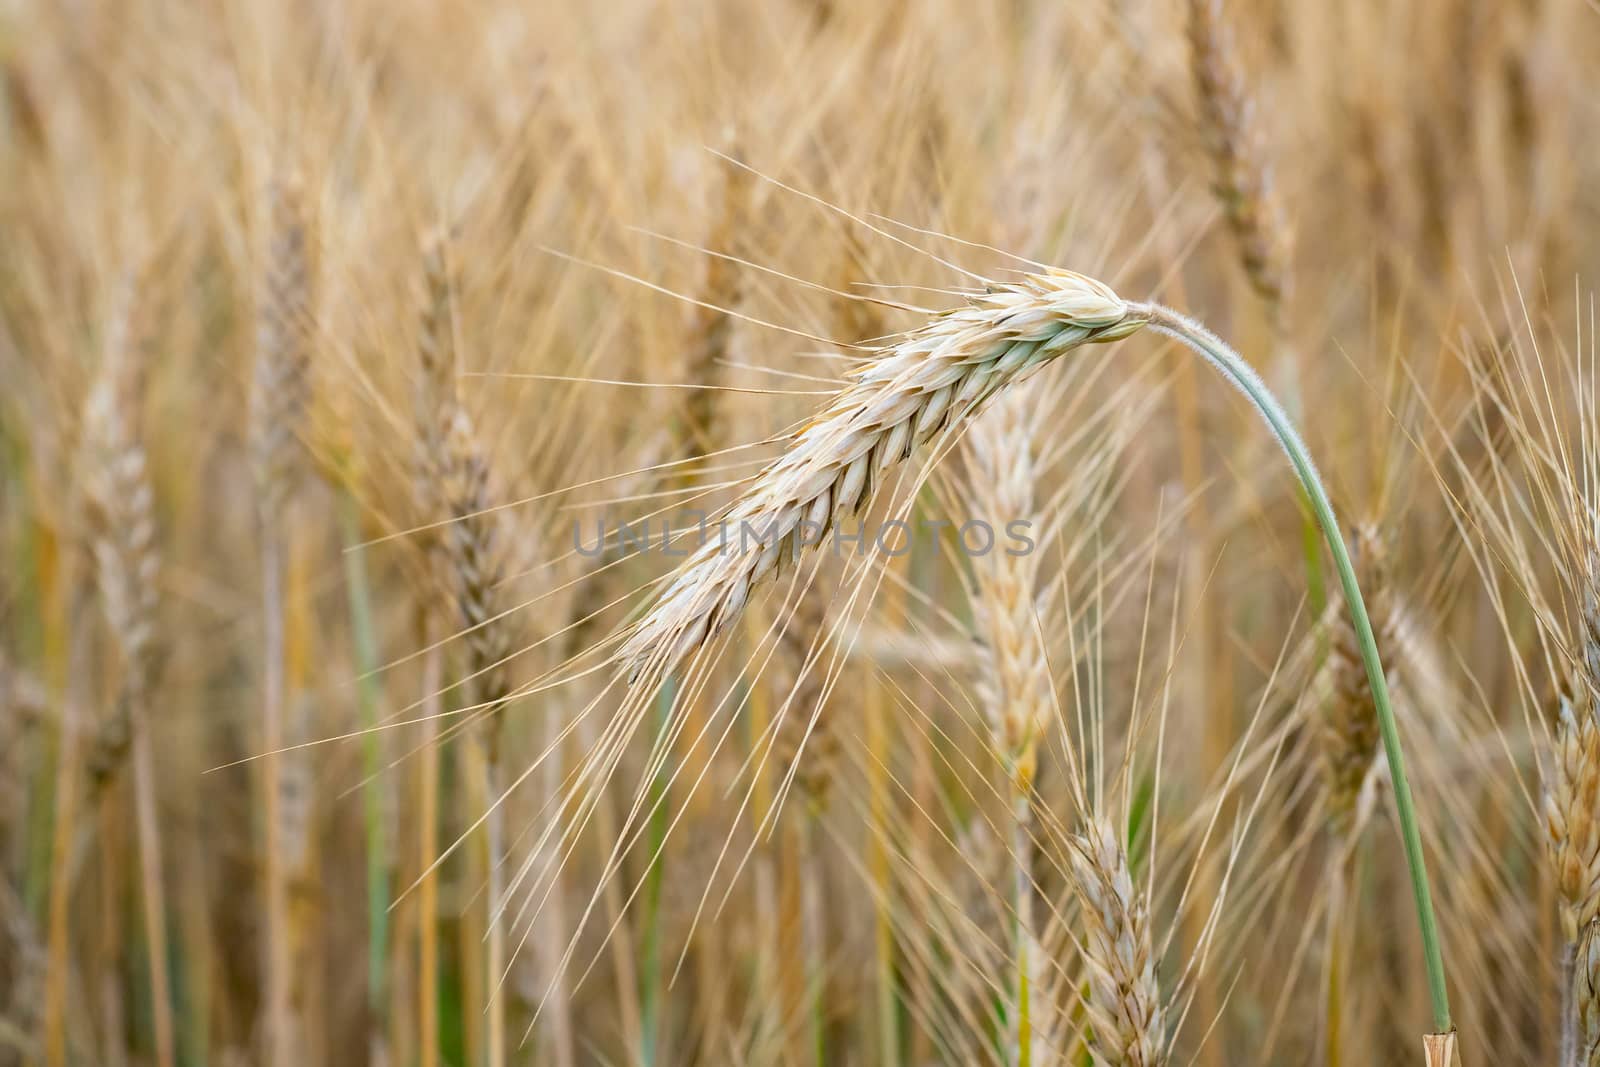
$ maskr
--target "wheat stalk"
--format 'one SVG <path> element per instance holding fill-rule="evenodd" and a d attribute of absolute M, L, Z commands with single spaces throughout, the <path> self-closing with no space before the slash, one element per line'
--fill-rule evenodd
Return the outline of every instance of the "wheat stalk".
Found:
<path fill-rule="evenodd" d="M 1084 1006 L 1089 1029 L 1084 1038 L 1095 1064 L 1110 1067 L 1154 1067 L 1167 1061 L 1167 1048 L 1147 902 L 1134 885 L 1124 849 L 1111 822 L 1095 818 L 1083 838 L 1076 839 L 1070 853 L 1075 888 L 1083 900 L 1086 928 L 1082 954 L 1088 974 L 1089 991 Z"/>
<path fill-rule="evenodd" d="M 994 284 L 964 307 L 941 315 L 905 336 L 855 373 L 855 381 L 793 437 L 785 453 L 765 469 L 723 517 L 729 545 L 714 539 L 697 549 L 625 640 L 619 656 L 636 677 L 646 670 L 663 677 L 737 619 L 754 587 L 777 570 L 784 559 L 799 560 L 807 544 L 828 536 L 842 518 L 865 509 L 875 495 L 885 472 L 952 426 L 960 426 L 992 396 L 1075 347 L 1128 337 L 1145 323 L 1108 286 L 1070 271 L 1050 270 L 1012 283 Z"/>

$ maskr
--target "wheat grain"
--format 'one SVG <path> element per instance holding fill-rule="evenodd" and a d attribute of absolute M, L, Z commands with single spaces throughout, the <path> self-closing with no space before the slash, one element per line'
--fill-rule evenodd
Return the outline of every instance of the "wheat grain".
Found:
<path fill-rule="evenodd" d="M 663 675 L 726 628 L 739 615 L 753 588 L 788 559 L 799 560 L 806 546 L 828 536 L 842 518 L 864 509 L 874 498 L 884 473 L 951 427 L 960 427 L 992 396 L 1077 346 L 1122 339 L 1146 322 L 1102 283 L 1068 271 L 1050 270 L 1012 283 L 994 284 L 964 307 L 941 315 L 902 338 L 856 372 L 855 381 L 792 438 L 785 453 L 765 469 L 723 516 L 729 544 L 714 539 L 697 549 L 626 639 L 619 656 L 636 678 L 645 668 Z"/>

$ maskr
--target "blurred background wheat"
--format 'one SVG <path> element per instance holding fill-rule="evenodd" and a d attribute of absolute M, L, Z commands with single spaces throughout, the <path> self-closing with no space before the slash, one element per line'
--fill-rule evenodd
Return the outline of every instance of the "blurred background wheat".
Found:
<path fill-rule="evenodd" d="M 1066 353 L 868 491 L 867 530 L 905 520 L 877 549 L 804 553 L 681 669 L 634 679 L 617 650 L 680 560 L 662 524 L 731 502 L 807 417 L 909 329 L 1046 263 L 1194 313 L 1254 361 L 1303 430 L 1344 520 L 1406 741 L 1465 1062 L 1584 1065 L 1600 1054 L 1600 459 L 1595 399 L 1600 12 L 1579 0 L 829 2 L 533 4 L 502 0 L 0 0 L 0 1064 L 213 1065 L 798 1064 L 1360 1064 L 1420 1062 L 1429 996 L 1371 692 L 1326 552 L 1272 439 L 1199 362 L 1151 333 Z M 969 523 L 1022 523 L 1035 550 L 975 552 Z M 651 546 L 620 536 L 649 519 Z"/>

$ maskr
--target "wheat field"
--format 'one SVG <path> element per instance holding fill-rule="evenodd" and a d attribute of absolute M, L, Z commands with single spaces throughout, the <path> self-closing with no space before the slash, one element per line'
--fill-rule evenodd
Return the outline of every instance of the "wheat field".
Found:
<path fill-rule="evenodd" d="M 604 1066 L 1600 1064 L 1600 364 L 1593 280 L 1600 269 L 1600 8 L 1580 0 L 1359 0 L 1327 6 L 1251 0 L 618 1 L 604 6 L 481 0 L 0 0 L 0 1066 Z"/>

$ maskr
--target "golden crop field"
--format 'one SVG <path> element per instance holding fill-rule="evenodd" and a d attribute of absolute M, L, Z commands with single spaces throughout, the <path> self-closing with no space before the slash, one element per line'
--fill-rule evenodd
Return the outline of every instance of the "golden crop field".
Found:
<path fill-rule="evenodd" d="M 702 0 L 591 5 L 515 0 L 0 0 L 0 1066 L 298 1067 L 1134 1065 L 1600 1064 L 1600 433 L 1594 280 L 1600 267 L 1600 7 L 1585 0 L 986 0 Z"/>

